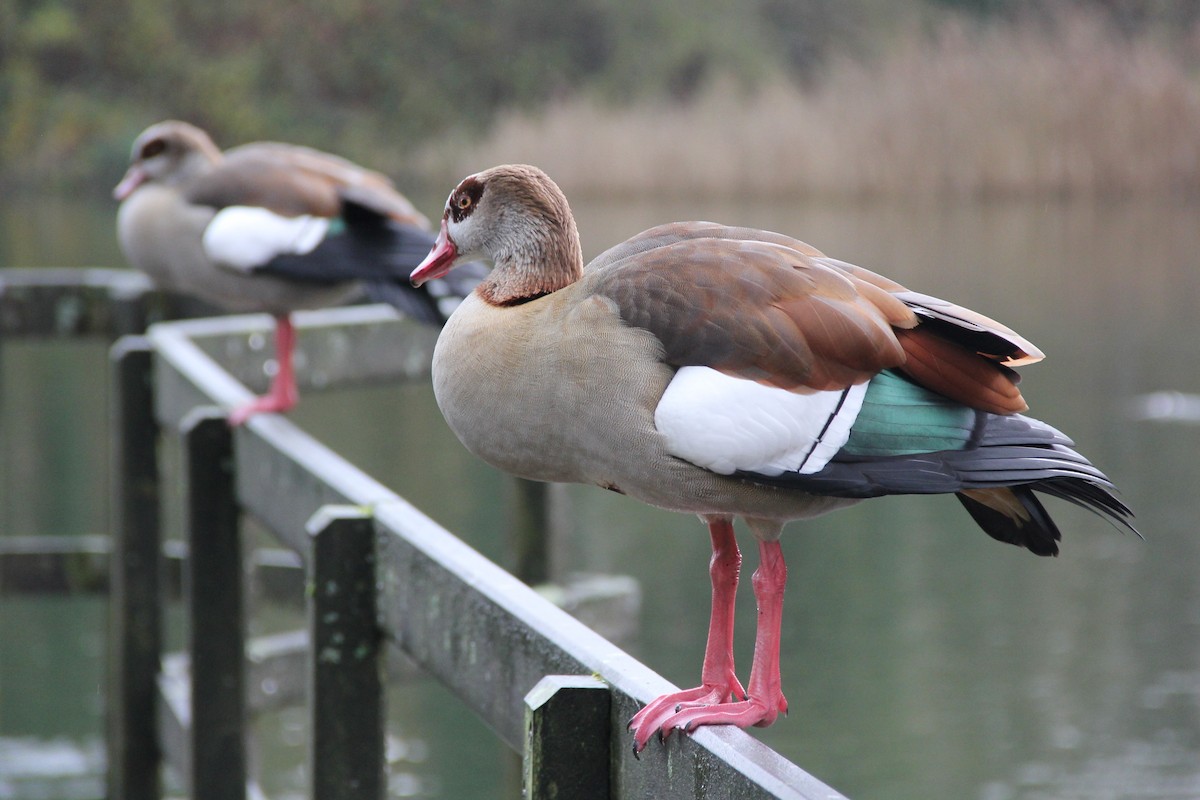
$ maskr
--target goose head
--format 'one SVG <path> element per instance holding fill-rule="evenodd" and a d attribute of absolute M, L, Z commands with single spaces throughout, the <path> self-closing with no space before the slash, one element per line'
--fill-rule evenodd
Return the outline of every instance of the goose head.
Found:
<path fill-rule="evenodd" d="M 494 266 L 490 275 L 476 290 L 486 301 L 498 305 L 510 305 L 548 294 L 575 282 L 582 275 L 583 261 L 577 228 L 566 197 L 552 179 L 538 168 L 526 165 L 502 165 L 465 177 L 448 196 L 438 236 L 430 253 L 410 276 L 415 286 L 444 275 L 459 264 L 481 260 Z"/>
<path fill-rule="evenodd" d="M 115 199 L 124 200 L 144 183 L 153 182 L 169 185 L 178 184 L 205 172 L 221 159 L 220 151 L 206 132 L 188 123 L 177 121 L 164 121 L 151 126 L 141 133 L 133 144 L 130 166 L 122 179 L 112 192 Z"/>

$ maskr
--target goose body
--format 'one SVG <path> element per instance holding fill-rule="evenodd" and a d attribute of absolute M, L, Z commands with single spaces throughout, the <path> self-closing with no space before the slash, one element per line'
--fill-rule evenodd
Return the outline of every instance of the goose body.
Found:
<path fill-rule="evenodd" d="M 184 122 L 168 121 L 153 125 L 136 138 L 128 171 L 113 192 L 118 201 L 117 231 L 120 247 L 132 266 L 148 274 L 160 288 L 197 297 L 229 312 L 265 312 L 276 316 L 279 369 L 270 394 L 252 406 L 233 412 L 234 423 L 260 411 L 286 411 L 297 399 L 290 357 L 294 338 L 288 315 L 293 311 L 342 304 L 362 295 L 384 302 L 421 321 L 439 325 L 483 274 L 478 267 L 418 290 L 409 285 L 409 274 L 435 240 L 427 221 L 385 177 L 339 157 L 305 147 L 271 142 L 252 143 L 221 152 L 203 130 Z"/>
<path fill-rule="evenodd" d="M 505 165 L 468 177 L 449 195 L 437 243 L 413 276 L 415 283 L 443 275 L 461 261 L 479 259 L 495 267 L 454 313 L 439 336 L 432 367 L 436 399 L 450 427 L 468 449 L 496 467 L 530 479 L 597 485 L 666 509 L 697 514 L 708 524 L 713 546 L 713 610 L 700 687 L 658 698 L 633 718 L 636 751 L 656 732 L 704 724 L 769 725 L 786 706 L 777 669 L 785 568 L 778 539 L 785 523 L 888 494 L 954 493 L 988 535 L 1043 555 L 1057 555 L 1060 533 L 1034 492 L 1061 497 L 1130 528 L 1131 511 L 1112 493 L 1112 484 L 1056 429 L 1028 416 L 1012 368 L 1041 359 L 1041 352 L 1012 330 L 976 312 L 914 291 L 781 234 L 709 223 L 674 223 L 653 228 L 605 252 L 584 269 L 575 225 L 565 198 L 550 178 L 532 166 Z M 761 564 L 753 580 L 760 616 L 748 693 L 733 672 L 733 600 L 741 558 L 731 529 L 734 516 L 742 516 L 757 539 Z"/>
<path fill-rule="evenodd" d="M 660 343 L 648 331 L 624 325 L 610 304 L 598 298 L 578 304 L 545 298 L 530 303 L 517 318 L 472 294 L 447 323 L 435 349 L 433 372 L 435 396 L 448 424 L 468 449 L 491 465 L 515 475 L 533 480 L 588 484 L 625 494 L 659 507 L 692 513 L 767 514 L 792 519 L 811 516 L 855 502 L 847 498 L 801 496 L 714 472 L 673 455 L 668 439 L 654 426 L 654 412 L 676 373 L 659 359 Z M 587 292 L 587 279 L 579 284 L 579 292 Z M 496 336 L 498 324 L 510 335 Z M 609 435 L 614 431 L 632 431 L 632 435 Z"/>

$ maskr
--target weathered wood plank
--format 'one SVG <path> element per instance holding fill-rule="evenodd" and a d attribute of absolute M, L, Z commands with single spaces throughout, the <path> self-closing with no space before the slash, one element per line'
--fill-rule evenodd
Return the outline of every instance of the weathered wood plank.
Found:
<path fill-rule="evenodd" d="M 110 566 L 114 545 L 111 537 L 101 534 L 72 535 L 0 536 L 0 595 L 19 594 L 105 593 L 110 591 L 112 578 Z M 255 585 L 256 595 L 277 602 L 300 605 L 304 586 L 303 566 L 295 551 L 278 549 L 256 549 L 247 558 L 256 578 Z M 165 541 L 161 549 L 162 581 L 161 591 L 166 600 L 177 600 L 181 595 L 182 571 L 188 548 L 180 541 Z"/>
<path fill-rule="evenodd" d="M 245 631 L 240 520 L 233 489 L 231 432 L 223 413 L 210 407 L 197 409 L 183 421 L 185 501 L 186 505 L 185 535 L 190 549 L 185 582 L 189 625 L 188 651 L 191 668 L 191 760 L 189 772 L 191 795 L 200 798 L 244 798 L 247 779 L 245 673 Z"/>
<path fill-rule="evenodd" d="M 113 340 L 120 336 L 139 334 L 152 322 L 213 312 L 210 307 L 191 299 L 163 294 L 155 290 L 149 278 L 133 270 L 98 268 L 6 268 L 0 271 L 0 337 L 43 338 L 66 338 L 89 337 Z"/>
<path fill-rule="evenodd" d="M 386 792 L 384 737 L 384 693 L 379 662 L 381 638 L 376 623 L 374 553 L 374 531 L 369 516 L 354 508 L 326 506 L 311 519 L 307 531 L 312 538 L 311 589 L 308 594 L 308 625 L 311 641 L 308 669 L 309 753 L 310 797 L 325 800 L 381 800 Z"/>
<path fill-rule="evenodd" d="M 162 795 L 158 780 L 160 755 L 155 724 L 155 684 L 162 647 L 162 623 L 161 548 L 157 446 L 159 432 L 152 415 L 153 391 L 150 371 L 152 360 L 148 344 L 142 337 L 124 337 L 111 349 L 113 398 L 111 436 L 113 514 L 106 699 L 107 713 L 108 796 L 130 800 L 156 800 Z"/>
<path fill-rule="evenodd" d="M 676 687 L 548 602 L 399 498 L 394 502 L 374 507 L 379 530 L 377 565 L 384 631 L 413 659 L 462 698 L 515 750 L 523 746 L 523 697 L 546 674 L 594 674 L 612 687 L 613 773 L 612 796 L 620 798 L 791 798 L 795 800 L 843 797 L 743 731 L 730 728 L 701 728 L 692 736 L 671 736 L 666 745 L 647 748 L 639 760 L 633 756 L 629 735 L 620 732 L 641 703 Z"/>
<path fill-rule="evenodd" d="M 110 540 L 106 535 L 80 535 L 76 536 L 0 536 L 0 597 L 6 594 L 100 592 L 107 591 L 109 586 Z"/>
<path fill-rule="evenodd" d="M 525 697 L 525 745 L 523 755 L 523 796 L 529 800 L 557 800 L 562 797 L 577 800 L 610 800 L 609 764 L 611 703 L 609 689 L 601 680 L 590 676 L 546 676 Z"/>
<path fill-rule="evenodd" d="M 437 330 L 404 318 L 388 306 L 370 305 L 294 313 L 298 339 L 296 354 L 298 384 L 302 392 L 427 378 Z M 170 361 L 175 375 L 167 375 L 159 392 L 158 417 L 163 426 L 177 428 L 182 417 L 196 405 L 215 404 L 227 409 L 250 398 L 250 391 L 262 392 L 268 383 L 264 362 L 274 357 L 272 317 L 265 315 L 243 315 L 194 320 L 152 326 L 148 332 L 161 358 Z"/>

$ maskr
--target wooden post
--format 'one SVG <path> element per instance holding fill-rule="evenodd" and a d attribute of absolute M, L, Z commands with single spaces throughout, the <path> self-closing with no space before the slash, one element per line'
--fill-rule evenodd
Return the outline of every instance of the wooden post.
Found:
<path fill-rule="evenodd" d="M 245 630 L 239 513 L 235 497 L 232 470 L 232 435 L 224 412 L 211 408 L 197 408 L 182 420 L 181 430 L 184 445 L 185 525 L 189 552 L 185 581 L 190 636 L 189 651 L 191 670 L 191 726 L 190 796 L 218 800 L 245 797 L 247 782 L 245 688 Z"/>
<path fill-rule="evenodd" d="M 162 647 L 159 494 L 157 450 L 159 430 L 153 414 L 152 355 L 147 339 L 131 336 L 120 339 L 110 351 L 113 398 L 111 434 L 113 515 L 106 690 L 107 797 L 128 800 L 158 800 L 161 790 L 158 779 L 161 756 L 156 733 L 156 685 Z"/>
<path fill-rule="evenodd" d="M 371 517 L 356 507 L 326 506 L 313 515 L 307 526 L 312 542 L 307 603 L 310 648 L 308 686 L 310 717 L 309 746 L 310 797 L 321 800 L 381 800 L 385 795 L 384 696 L 380 670 L 380 634 L 376 619 L 374 529 Z"/>
<path fill-rule="evenodd" d="M 552 800 L 564 798 L 575 800 L 607 800 L 610 796 L 610 756 L 611 700 L 609 687 L 592 676 L 546 676 L 525 696 L 524 797 L 528 800 Z"/>

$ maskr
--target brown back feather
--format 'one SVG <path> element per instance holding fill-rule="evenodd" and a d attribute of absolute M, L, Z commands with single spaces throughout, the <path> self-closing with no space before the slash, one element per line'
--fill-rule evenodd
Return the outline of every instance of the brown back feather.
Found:
<path fill-rule="evenodd" d="M 670 242 L 643 250 L 633 247 L 596 275 L 594 291 L 613 299 L 626 323 L 649 330 L 663 342 L 666 362 L 677 366 L 706 365 L 728 373 L 790 389 L 833 389 L 866 380 L 880 370 L 901 364 L 905 357 L 892 330 L 893 320 L 915 325 L 913 313 L 889 297 L 882 310 L 870 291 L 859 291 L 859 281 L 793 248 L 764 241 L 671 237 Z"/>
<path fill-rule="evenodd" d="M 233 205 L 256 205 L 289 216 L 308 214 L 333 218 L 340 213 L 344 198 L 398 221 L 426 227 L 427 221 L 384 175 L 358 166 L 343 158 L 306 147 L 272 142 L 259 142 L 230 149 L 215 168 L 189 186 L 188 197 L 193 202 L 221 208 Z"/>
<path fill-rule="evenodd" d="M 654 227 L 601 254 L 586 269 L 597 278 L 595 290 L 615 301 L 625 322 L 652 331 L 662 342 L 668 364 L 709 366 L 734 375 L 790 389 L 832 390 L 866 380 L 882 369 L 899 367 L 916 382 L 966 405 L 995 413 L 1016 413 L 1028 408 L 1016 385 L 1017 374 L 1003 364 L 1029 363 L 1041 357 L 1040 351 L 1006 327 L 974 311 L 916 292 L 862 267 L 829 258 L 811 246 L 782 234 L 703 222 L 681 222 Z"/>

